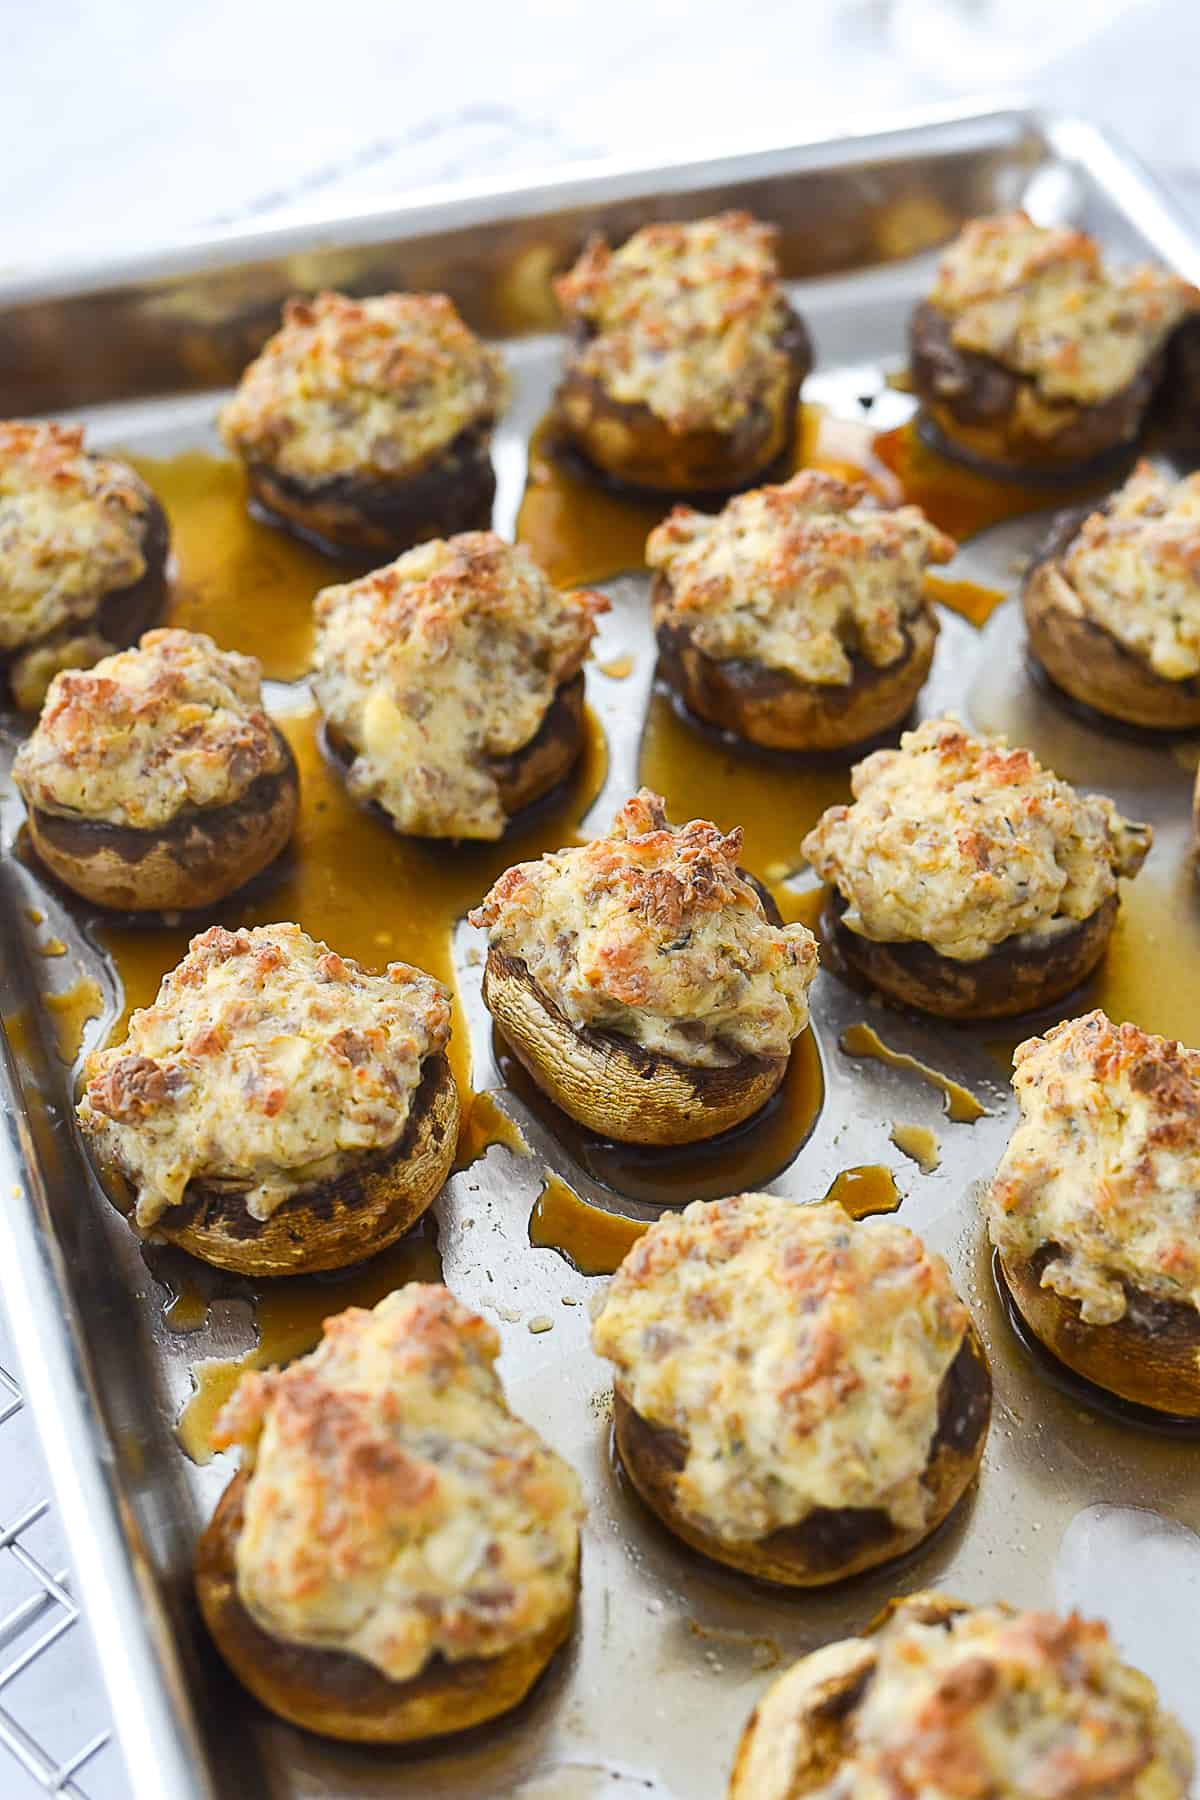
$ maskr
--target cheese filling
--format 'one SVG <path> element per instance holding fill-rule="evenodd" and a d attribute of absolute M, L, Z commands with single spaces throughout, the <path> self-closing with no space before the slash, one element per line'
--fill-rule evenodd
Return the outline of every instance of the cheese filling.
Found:
<path fill-rule="evenodd" d="M 1099 1010 L 1022 1043 L 1015 1052 L 1013 1085 L 1022 1115 L 998 1168 L 985 1207 L 991 1238 L 1006 1259 L 1024 1263 L 1050 1245 L 1054 1251 L 1041 1274 L 1041 1286 L 1078 1303 L 1085 1323 L 1110 1324 L 1128 1312 L 1127 1288 L 1200 1309 L 1200 1053 L 1127 1024 L 1115 1025 Z"/>
<path fill-rule="evenodd" d="M 748 1194 L 663 1215 L 631 1249 L 609 1287 L 593 1329 L 594 1348 L 614 1364 L 617 1385 L 641 1418 L 684 1439 L 687 1453 L 673 1493 L 680 1510 L 708 1535 L 743 1543 L 799 1523 L 817 1508 L 883 1509 L 900 1529 L 921 1528 L 933 1503 L 922 1482 L 938 1427 L 940 1387 L 963 1342 L 969 1317 L 952 1289 L 945 1265 L 901 1225 L 854 1223 L 839 1204 L 803 1205 L 781 1197 Z"/>
<path fill-rule="evenodd" d="M 1004 738 L 974 738 L 954 717 L 927 721 L 901 738 L 899 748 L 877 751 L 855 766 L 851 782 L 855 804 L 830 807 L 803 842 L 803 852 L 824 881 L 833 883 L 848 904 L 842 922 L 866 938 L 882 942 L 923 942 L 950 960 L 974 961 L 1012 938 L 1036 943 L 1091 917 L 1117 890 L 1117 877 L 1136 875 L 1151 845 L 1151 829 L 1122 819 L 1107 796 L 1081 794 L 1040 765 L 1029 750 L 1007 748 Z"/>
<path fill-rule="evenodd" d="M 1200 293 L 1170 271 L 1146 266 L 1124 269 L 1106 268 L 1095 240 L 1079 230 L 1037 226 L 1023 211 L 972 220 L 944 254 L 930 300 L 951 322 L 951 341 L 961 349 L 985 355 L 1035 383 L 1036 396 L 1028 422 L 1037 428 L 1037 398 L 1053 409 L 1045 427 L 1054 430 L 1059 422 L 1053 410 L 1065 403 L 1088 405 L 1101 403 L 1130 385 L 1186 315 L 1200 309 Z"/>
<path fill-rule="evenodd" d="M 1164 680 L 1180 681 L 1200 674 L 1200 472 L 1176 482 L 1143 460 L 1102 509 L 1090 514 L 1056 565 L 1055 601 L 1071 613 L 1091 619 Z"/>
<path fill-rule="evenodd" d="M 326 1321 L 320 1347 L 285 1369 L 246 1373 L 216 1422 L 214 1447 L 240 1446 L 249 1475 L 235 1560 L 238 1596 L 255 1622 L 283 1641 L 357 1656 L 397 1683 L 417 1676 L 435 1655 L 452 1663 L 499 1656 L 529 1639 L 573 1606 L 583 1506 L 575 1473 L 508 1409 L 494 1365 L 501 1345 L 494 1329 L 439 1286 L 413 1284 L 390 1294 L 371 1311 L 354 1307 Z"/>
<path fill-rule="evenodd" d="M 124 1043 L 90 1055 L 77 1119 L 102 1163 L 116 1167 L 137 1190 L 136 1222 L 145 1229 L 184 1198 L 190 1181 L 205 1182 L 241 1195 L 250 1218 L 264 1221 L 291 1195 L 342 1172 L 352 1161 L 400 1142 L 427 1059 L 443 1050 L 450 1033 L 450 1004 L 439 982 L 401 962 L 376 975 L 314 941 L 292 923 L 231 932 L 216 925 L 192 940 L 187 956 L 163 981 L 154 1005 L 133 1012 Z"/>
<path fill-rule="evenodd" d="M 495 762 L 524 748 L 536 735 L 559 687 L 577 674 L 589 650 L 597 615 L 608 609 L 604 596 L 585 590 L 558 592 L 523 548 L 486 531 L 426 542 L 361 580 L 323 590 L 317 597 L 314 691 L 323 712 L 353 752 L 346 780 L 353 794 L 384 807 L 401 831 L 447 837 L 498 839 L 508 823 Z"/>
<path fill-rule="evenodd" d="M 765 487 L 734 497 L 715 518 L 680 505 L 649 535 L 646 562 L 667 577 L 655 591 L 656 624 L 685 628 L 702 653 L 718 661 L 746 659 L 812 683 L 846 686 L 853 680 L 856 663 L 882 669 L 904 657 L 909 645 L 908 627 L 920 615 L 935 617 L 921 582 L 927 565 L 949 561 L 957 546 L 929 523 L 916 505 L 886 509 L 865 488 L 816 471 L 802 471 L 784 485 Z"/>
<path fill-rule="evenodd" d="M 252 658 L 219 650 L 210 637 L 163 628 L 146 633 L 137 648 L 106 657 L 89 670 L 56 674 L 36 728 L 17 754 L 13 775 L 27 805 L 47 812 L 145 830 L 167 825 L 183 811 L 235 804 L 261 775 L 280 772 L 286 757 L 262 705 L 259 664 Z"/>
<path fill-rule="evenodd" d="M 509 868 L 468 918 L 488 930 L 492 946 L 524 963 L 534 982 L 575 1027 L 609 1030 L 691 1066 L 728 1066 L 747 1056 L 783 1057 L 808 1023 L 808 992 L 818 964 L 815 939 L 803 925 L 772 926 L 757 893 L 738 869 L 743 834 L 737 829 L 726 836 L 705 820 L 670 828 L 661 798 L 644 789 L 621 809 L 608 836 Z"/>
<path fill-rule="evenodd" d="M 37 422 L 0 421 L 0 652 L 15 651 L 91 618 L 106 595 L 135 584 L 145 574 L 144 538 L 151 497 L 143 482 L 125 464 L 84 451 L 84 428 Z"/>
<path fill-rule="evenodd" d="M 572 271 L 556 280 L 555 290 L 568 321 L 585 328 L 585 339 L 567 353 L 568 371 L 598 382 L 615 402 L 645 405 L 676 434 L 712 429 L 730 431 L 759 405 L 781 404 L 792 380 L 792 364 L 781 340 L 790 318 L 775 256 L 776 230 L 745 213 L 731 212 L 686 224 L 656 223 L 639 229 L 615 252 L 600 238 L 592 239 Z"/>
<path fill-rule="evenodd" d="M 447 295 L 391 293 L 360 300 L 325 292 L 310 299 L 293 298 L 285 304 L 282 326 L 245 371 L 235 395 L 222 409 L 218 421 L 225 444 L 243 459 L 305 482 L 344 475 L 389 481 L 418 471 L 470 429 L 488 430 L 508 403 L 509 382 L 501 357 L 470 332 Z"/>

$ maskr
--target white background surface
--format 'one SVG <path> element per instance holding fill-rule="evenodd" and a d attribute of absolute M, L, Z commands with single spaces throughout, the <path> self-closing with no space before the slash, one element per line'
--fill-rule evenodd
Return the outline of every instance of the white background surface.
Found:
<path fill-rule="evenodd" d="M 785 140 L 833 130 L 885 110 L 1014 91 L 1107 124 L 1176 188 L 1200 220 L 1200 0 L 961 0 L 855 0 L 491 0 L 286 0 L 6 0 L 0 0 L 0 193 L 4 197 L 0 268 L 7 271 L 153 243 L 200 224 L 386 199 L 434 181 L 502 174 L 610 153 L 652 159 L 738 139 Z M 3 1693 L 58 1756 L 67 1756 L 103 1722 L 103 1699 L 85 1640 L 73 1631 L 54 1672 L 27 1671 L 28 1695 Z M 5 1425 L 0 1527 L 13 1520 L 46 1480 L 24 1415 Z M 128 1791 L 111 1746 L 84 1776 L 87 1793 L 117 1799 Z M 18 1800 L 42 1791 L 0 1752 L 0 1798 Z M 40 1525 L 48 1564 L 62 1557 L 52 1516 Z"/>

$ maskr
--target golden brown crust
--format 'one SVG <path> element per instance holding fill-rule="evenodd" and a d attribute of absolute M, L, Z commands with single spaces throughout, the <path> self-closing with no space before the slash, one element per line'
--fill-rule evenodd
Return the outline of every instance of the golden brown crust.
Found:
<path fill-rule="evenodd" d="M 330 1738 L 359 1743 L 409 1743 L 470 1729 L 511 1710 L 523 1700 L 570 1634 L 574 1617 L 574 1602 L 530 1639 L 493 1658 L 474 1657 L 454 1664 L 438 1657 L 416 1678 L 392 1682 L 366 1662 L 352 1655 L 287 1644 L 258 1627 L 237 1595 L 234 1552 L 241 1527 L 247 1473 L 241 1472 L 229 1483 L 196 1549 L 196 1592 L 204 1619 L 223 1658 L 240 1681 L 262 1704 L 287 1721 Z"/>
<path fill-rule="evenodd" d="M 1036 1339 L 1072 1371 L 1122 1399 L 1177 1417 L 1200 1418 L 1200 1315 L 1192 1305 L 1159 1299 L 1125 1283 L 1126 1309 L 1121 1318 L 1101 1324 L 1089 1324 L 1080 1317 L 1080 1303 L 1041 1285 L 1042 1258 L 1016 1260 L 999 1255 L 1000 1268 L 1014 1303 Z"/>
<path fill-rule="evenodd" d="M 778 1530 L 759 1540 L 730 1541 L 699 1529 L 676 1504 L 674 1483 L 687 1449 L 675 1433 L 652 1424 L 634 1410 L 618 1383 L 614 1395 L 614 1435 L 623 1465 L 639 1495 L 670 1531 L 699 1553 L 756 1578 L 803 1588 L 830 1584 L 903 1555 L 926 1539 L 949 1515 L 974 1479 L 981 1461 L 990 1417 L 992 1385 L 985 1354 L 973 1325 L 969 1325 L 962 1346 L 941 1387 L 938 1431 L 920 1482 L 930 1498 L 926 1524 L 908 1529 L 898 1526 L 883 1508 L 819 1508 L 796 1526 Z"/>
<path fill-rule="evenodd" d="M 646 1145 L 675 1145 L 703 1141 L 733 1127 L 757 1112 L 778 1088 L 787 1069 L 787 1058 L 744 1057 L 731 1065 L 719 1067 L 689 1066 L 614 1032 L 574 1027 L 532 978 L 523 960 L 491 947 L 484 970 L 483 998 L 501 1033 L 537 1085 L 570 1117 L 604 1137 Z"/>
<path fill-rule="evenodd" d="M 29 836 L 41 861 L 59 881 L 94 904 L 121 911 L 181 911 L 207 906 L 239 889 L 280 855 L 292 835 L 299 806 L 299 777 L 288 741 L 273 727 L 283 761 L 282 769 L 260 776 L 239 799 L 222 807 L 186 809 L 166 826 L 143 829 L 31 809 L 28 818 Z"/>
<path fill-rule="evenodd" d="M 1027 574 L 1022 589 L 1022 604 L 1031 652 L 1055 686 L 1072 699 L 1120 722 L 1155 731 L 1189 730 L 1200 724 L 1200 678 L 1173 679 L 1162 676 L 1081 609 L 1064 577 L 1061 561 L 1088 512 L 1083 509 L 1062 515 L 1055 523 L 1048 543 Z"/>
<path fill-rule="evenodd" d="M 389 1150 L 366 1155 L 336 1178 L 320 1182 L 281 1203 L 265 1221 L 251 1218 L 238 1191 L 201 1183 L 191 1184 L 181 1205 L 167 1210 L 155 1221 L 154 1232 L 211 1265 L 243 1274 L 274 1277 L 347 1267 L 379 1252 L 403 1235 L 429 1207 L 446 1181 L 456 1152 L 460 1113 L 459 1093 L 445 1055 L 440 1053 L 427 1060 L 403 1136 Z"/>
<path fill-rule="evenodd" d="M 827 902 L 821 917 L 821 939 L 845 966 L 888 997 L 938 1017 L 964 1019 L 1004 1018 L 1031 1012 L 1064 998 L 1082 983 L 1102 959 L 1115 925 L 1119 904 L 1118 896 L 1110 895 L 1090 917 L 1048 937 L 1044 943 L 1007 941 L 973 962 L 947 958 L 922 942 L 882 942 L 869 939 L 843 924 L 846 902 L 835 891 Z"/>
<path fill-rule="evenodd" d="M 860 748 L 903 721 L 914 705 L 931 667 L 938 631 L 937 618 L 929 612 L 904 623 L 905 651 L 898 661 L 881 669 L 856 656 L 852 657 L 853 675 L 848 685 L 807 682 L 752 660 L 717 661 L 698 648 L 687 627 L 660 622 L 657 634 L 661 670 L 668 683 L 698 718 L 765 748 L 805 752 Z M 660 575 L 655 582 L 656 595 L 667 578 Z"/>

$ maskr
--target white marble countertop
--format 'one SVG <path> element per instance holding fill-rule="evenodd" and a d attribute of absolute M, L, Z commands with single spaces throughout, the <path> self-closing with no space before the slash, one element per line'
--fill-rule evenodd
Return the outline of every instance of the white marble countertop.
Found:
<path fill-rule="evenodd" d="M 306 204 L 351 208 L 443 180 L 503 174 L 612 153 L 651 160 L 726 141 L 804 138 L 874 114 L 963 96 L 1020 95 L 1105 123 L 1174 187 L 1200 221 L 1200 9 L 1195 0 L 1099 0 L 1067 10 L 1039 0 L 649 0 L 604 0 L 602 7 L 555 0 L 431 7 L 398 0 L 208 0 L 186 9 L 151 0 L 11 0 L 0 8 L 0 114 L 5 124 L 2 266 L 5 272 L 144 246 L 202 224 L 278 215 Z M 53 1515 L 32 1505 L 47 1483 L 30 1420 L 3 1388 L 0 1410 L 0 1647 L 10 1662 L 49 1629 L 59 1631 L 54 1654 L 22 1669 L 0 1692 L 0 1796 L 16 1800 L 47 1792 L 119 1800 L 129 1791 L 114 1745 L 100 1748 L 72 1778 L 65 1763 L 104 1734 L 106 1711 L 90 1644 L 70 1623 L 69 1578 Z M 60 1584 L 57 1599 L 20 1555 Z M 9 1363 L 0 1319 L 0 1366 Z"/>

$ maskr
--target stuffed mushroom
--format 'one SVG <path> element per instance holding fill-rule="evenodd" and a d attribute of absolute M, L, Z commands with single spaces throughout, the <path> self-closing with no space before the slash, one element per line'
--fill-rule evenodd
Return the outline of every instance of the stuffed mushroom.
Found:
<path fill-rule="evenodd" d="M 356 552 L 398 552 L 428 538 L 489 526 L 496 482 L 490 454 L 493 428 L 508 402 L 509 382 L 501 357 L 471 333 L 447 295 L 393 292 L 360 300 L 329 292 L 286 302 L 281 328 L 244 373 L 234 397 L 222 408 L 219 421 L 223 441 L 245 464 L 251 496 L 275 522 L 323 544 Z"/>
<path fill-rule="evenodd" d="M 403 1234 L 430 1205 L 445 1181 L 456 1151 L 459 1096 L 444 1052 L 450 1033 L 450 1004 L 440 983 L 403 962 L 373 974 L 287 923 L 235 931 L 214 927 L 193 939 L 184 960 L 164 978 L 154 1005 L 133 1013 L 124 1042 L 89 1055 L 77 1120 L 102 1170 L 115 1172 L 134 1191 L 133 1221 L 140 1231 L 177 1244 L 202 1260 L 240 1273 L 273 1276 L 343 1267 L 373 1255 Z"/>
<path fill-rule="evenodd" d="M 223 1658 L 244 1686 L 272 1712 L 310 1731 L 349 1742 L 403 1744 L 463 1731 L 508 1712 L 526 1696 L 571 1631 L 579 1584 L 580 1489 L 573 1471 L 509 1410 L 494 1366 L 501 1345 L 493 1327 L 439 1286 L 415 1284 L 393 1292 L 370 1311 L 354 1307 L 326 1321 L 320 1347 L 287 1368 L 247 1373 L 216 1421 L 214 1448 L 240 1447 L 243 1466 L 225 1491 L 196 1551 L 196 1585 L 203 1616 Z"/>
<path fill-rule="evenodd" d="M 140 477 L 123 462 L 85 450 L 83 428 L 46 422 L 0 421 L 0 694 L 22 711 L 36 712 L 57 670 L 90 667 L 115 648 L 131 643 L 158 617 L 165 599 L 169 532 L 163 509 Z"/>
<path fill-rule="evenodd" d="M 1185 320 L 1200 310 L 1200 292 L 1171 272 L 1153 267 L 1117 268 L 1106 265 L 1095 239 L 1075 228 L 1038 226 L 1022 211 L 971 220 L 942 256 L 933 290 L 912 316 L 910 372 L 925 415 L 948 450 L 1012 476 L 1066 472 L 1135 443 L 1163 374 L 1168 341 Z"/>
<path fill-rule="evenodd" d="M 984 1202 L 988 1231 L 1013 1300 L 1035 1337 L 1071 1369 L 1120 1397 L 1173 1415 L 1200 1416 L 1200 1053 L 1126 1023 L 1116 1025 L 1098 1009 L 1021 1044 L 1015 1052 L 1013 1086 L 1022 1113 Z"/>
<path fill-rule="evenodd" d="M 803 1658 L 772 1683 L 744 1730 L 728 1790 L 728 1800 L 964 1800 L 1033 1800 L 1187 1800 L 1195 1758 L 1185 1730 L 1161 1705 L 1148 1677 L 1121 1661 L 1105 1625 L 1078 1616 L 964 1604 L 933 1591 L 901 1598 L 862 1636 L 828 1644 Z"/>
<path fill-rule="evenodd" d="M 950 560 L 956 546 L 914 506 L 887 507 L 863 486 L 807 470 L 781 486 L 760 488 L 732 499 L 717 517 L 678 507 L 647 539 L 646 561 L 656 572 L 652 601 L 662 672 L 693 714 L 759 746 L 780 750 L 821 751 L 859 746 L 905 719 L 929 671 L 939 628 L 935 608 L 922 588 L 925 567 Z"/>
<path fill-rule="evenodd" d="M 329 746 L 345 767 L 348 787 L 356 798 L 380 807 L 399 832 L 426 837 L 497 839 L 515 816 L 567 778 L 584 748 L 584 663 L 606 600 L 596 592 L 556 590 L 525 549 L 484 531 L 420 545 L 390 565 L 347 585 L 325 589 L 317 596 L 314 692 L 324 713 Z"/>
<path fill-rule="evenodd" d="M 1200 473 L 1177 481 L 1143 460 L 1124 485 L 1097 509 L 1062 513 L 1025 578 L 1022 598 L 1031 652 L 1053 683 L 1071 698 L 1117 720 L 1151 730 L 1185 730 L 1200 724 Z"/>
<path fill-rule="evenodd" d="M 894 1000 L 946 1018 L 1011 1017 L 1049 1004 L 1078 986 L 1103 957 L 1118 914 L 1118 878 L 1135 876 L 1151 846 L 1152 829 L 1123 819 L 1107 796 L 1081 794 L 1040 765 L 1030 750 L 1008 748 L 1003 738 L 974 737 L 954 717 L 929 720 L 901 738 L 899 749 L 876 751 L 852 770 L 854 804 L 831 807 L 804 840 L 803 852 L 831 891 L 822 922 L 823 935 L 846 967 Z"/>
<path fill-rule="evenodd" d="M 743 212 L 730 212 L 688 223 L 660 222 L 641 228 L 615 251 L 601 237 L 590 241 L 575 266 L 554 284 L 571 333 L 555 413 L 558 431 L 600 477 L 654 495 L 726 493 L 760 480 L 782 461 L 792 446 L 799 389 L 813 362 L 808 333 L 781 286 L 774 229 Z"/>
<path fill-rule="evenodd" d="M 188 909 L 205 906 L 234 891 L 268 865 L 285 848 L 294 827 L 300 790 L 295 762 L 287 742 L 263 711 L 259 666 L 254 659 L 220 650 L 207 636 L 161 628 L 145 634 L 137 647 L 104 658 L 91 669 L 55 675 L 36 727 L 14 760 L 14 779 L 26 803 L 30 838 L 42 863 L 68 887 L 99 906 L 135 911 Z"/>
<path fill-rule="evenodd" d="M 539 1087 L 574 1120 L 607 1138 L 658 1147 L 710 1139 L 760 1110 L 784 1078 L 793 1041 L 808 1027 L 808 991 L 818 964 L 814 936 L 801 924 L 782 926 L 768 916 L 760 889 L 740 870 L 741 831 L 724 834 L 706 820 L 670 827 L 662 798 L 643 789 L 619 811 L 609 835 L 508 869 L 469 919 L 490 934 L 482 995 L 502 1035 Z"/>
<path fill-rule="evenodd" d="M 959 1502 L 979 1468 L 990 1417 L 991 1379 L 982 1347 L 943 1263 L 906 1228 L 890 1222 L 855 1223 L 836 1202 L 810 1206 L 766 1194 L 745 1194 L 714 1203 L 697 1202 L 652 1224 L 619 1266 L 593 1326 L 593 1347 L 614 1364 L 615 1439 L 623 1466 L 643 1500 L 682 1541 L 711 1558 L 758 1578 L 812 1587 L 845 1578 L 908 1551 L 929 1536 Z"/>

